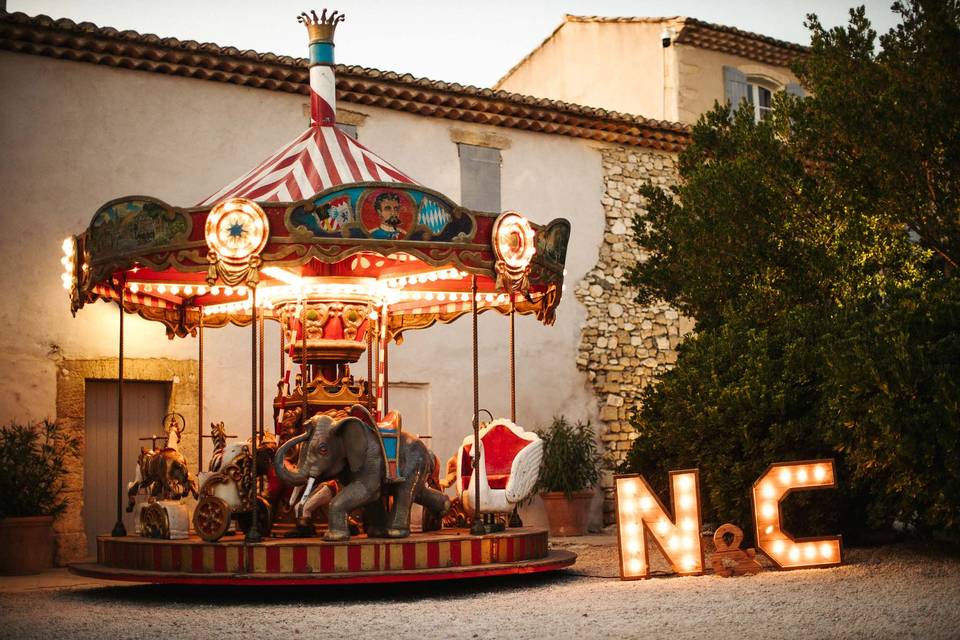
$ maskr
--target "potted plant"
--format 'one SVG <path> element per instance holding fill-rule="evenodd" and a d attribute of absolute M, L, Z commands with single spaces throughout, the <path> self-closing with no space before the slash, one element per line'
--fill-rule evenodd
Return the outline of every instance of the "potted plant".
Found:
<path fill-rule="evenodd" d="M 64 487 L 68 459 L 79 454 L 79 440 L 67 434 L 62 426 L 49 420 L 25 424 L 12 423 L 0 428 L 0 513 L 0 574 L 31 574 L 52 566 L 53 545 L 52 526 L 54 518 L 66 509 L 67 501 L 61 494 Z"/>
<path fill-rule="evenodd" d="M 599 476 L 600 455 L 597 451 L 595 437 L 589 423 L 577 422 L 574 426 L 563 416 L 555 417 L 549 429 L 536 432 L 543 441 L 543 458 L 537 487 L 546 510 L 552 536 L 572 536 L 585 534 L 590 505 Z"/>

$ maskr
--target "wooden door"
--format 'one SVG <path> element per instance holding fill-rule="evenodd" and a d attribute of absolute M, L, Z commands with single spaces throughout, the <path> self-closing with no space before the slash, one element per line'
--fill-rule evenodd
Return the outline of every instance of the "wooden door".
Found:
<path fill-rule="evenodd" d="M 88 544 L 88 555 L 96 556 L 96 536 L 111 532 L 116 520 L 117 478 L 117 388 L 115 380 L 87 380 L 85 387 L 84 513 L 85 528 Z M 132 514 L 126 513 L 126 484 L 133 479 L 140 446 L 150 446 L 150 440 L 141 442 L 140 438 L 163 433 L 162 422 L 168 406 L 169 384 L 161 382 L 124 382 L 124 425 L 122 475 L 124 490 L 124 522 L 128 533 L 134 533 Z"/>

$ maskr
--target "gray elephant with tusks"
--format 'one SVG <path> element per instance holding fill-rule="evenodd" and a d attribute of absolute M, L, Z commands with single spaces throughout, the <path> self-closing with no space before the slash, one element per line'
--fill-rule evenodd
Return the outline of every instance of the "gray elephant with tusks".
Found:
<path fill-rule="evenodd" d="M 405 538 L 410 532 L 410 510 L 414 502 L 442 516 L 450 509 L 451 501 L 444 494 L 425 485 L 433 472 L 435 457 L 419 439 L 401 432 L 398 476 L 403 480 L 385 482 L 387 466 L 383 446 L 373 419 L 364 407 L 356 404 L 346 417 L 321 414 L 306 420 L 304 432 L 279 446 L 274 458 L 275 469 L 280 479 L 295 486 L 306 486 L 302 494 L 304 500 L 309 498 L 315 483 L 335 479 L 340 483 L 341 489 L 329 504 L 328 517 L 329 527 L 323 539 L 330 541 L 349 540 L 348 516 L 354 509 L 363 508 L 365 530 L 369 537 Z M 292 471 L 284 461 L 288 450 L 302 443 L 297 464 Z M 393 497 L 390 511 L 385 510 L 383 497 Z"/>

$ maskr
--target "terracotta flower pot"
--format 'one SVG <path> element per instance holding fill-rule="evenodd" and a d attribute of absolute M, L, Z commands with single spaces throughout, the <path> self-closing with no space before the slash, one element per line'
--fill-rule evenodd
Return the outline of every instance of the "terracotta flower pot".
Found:
<path fill-rule="evenodd" d="M 0 574 L 9 575 L 22 575 L 35 574 L 52 567 L 53 548 L 52 537 L 53 516 L 37 516 L 35 517 L 13 517 L 0 519 Z"/>
<path fill-rule="evenodd" d="M 558 537 L 586 535 L 587 529 L 587 524 L 589 513 L 589 508 L 594 495 L 593 491 L 573 492 L 569 498 L 562 492 L 554 492 L 542 493 L 541 497 L 549 520 L 549 532 L 551 536 Z"/>

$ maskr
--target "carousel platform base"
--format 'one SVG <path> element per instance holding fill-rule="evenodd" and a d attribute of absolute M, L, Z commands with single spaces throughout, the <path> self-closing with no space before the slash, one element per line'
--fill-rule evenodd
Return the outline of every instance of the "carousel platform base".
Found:
<path fill-rule="evenodd" d="M 97 563 L 78 563 L 70 565 L 70 572 L 87 577 L 138 582 L 203 585 L 235 585 L 366 584 L 438 581 L 528 574 L 555 571 L 572 565 L 577 557 L 572 552 L 548 549 L 546 529 L 518 528 L 476 537 L 461 528 L 428 533 L 415 533 L 405 539 L 385 539 L 356 536 L 345 542 L 325 542 L 319 538 L 268 538 L 258 543 L 246 544 L 240 535 L 226 536 L 216 543 L 208 543 L 195 536 L 182 540 L 160 540 L 133 536 L 121 537 L 99 536 Z"/>

